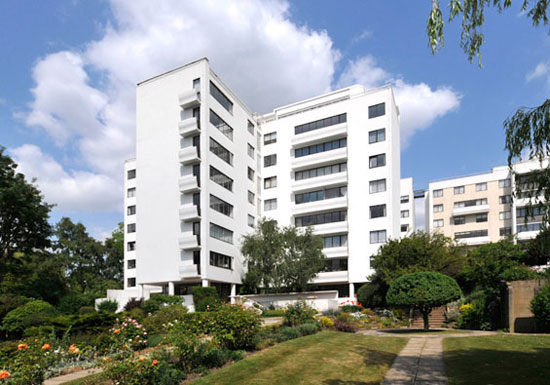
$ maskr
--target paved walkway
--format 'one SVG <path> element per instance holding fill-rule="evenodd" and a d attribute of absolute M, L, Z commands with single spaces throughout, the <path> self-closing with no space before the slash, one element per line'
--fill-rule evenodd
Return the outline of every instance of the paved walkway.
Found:
<path fill-rule="evenodd" d="M 61 384 L 86 377 L 90 375 L 102 372 L 102 369 L 98 368 L 89 368 L 91 369 L 86 369 L 76 372 L 71 373 L 66 375 L 56 377 L 45 380 L 44 385 L 56 385 Z"/>

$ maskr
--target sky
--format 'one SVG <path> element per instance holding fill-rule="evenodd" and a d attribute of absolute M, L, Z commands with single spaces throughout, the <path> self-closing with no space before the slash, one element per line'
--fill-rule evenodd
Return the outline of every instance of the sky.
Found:
<path fill-rule="evenodd" d="M 482 48 L 483 67 L 470 63 L 460 47 L 460 20 L 445 24 L 445 47 L 434 56 L 429 48 L 425 28 L 432 1 L 268 0 L 123 0 L 61 0 L 57 1 L 3 0 L 0 9 L 0 143 L 29 179 L 35 178 L 48 203 L 56 204 L 50 217 L 53 224 L 64 216 L 83 222 L 94 237 L 105 239 L 123 218 L 123 160 L 135 157 L 135 85 L 140 81 L 200 57 L 208 57 L 214 69 L 251 109 L 263 114 L 276 107 L 356 83 L 370 88 L 392 83 L 401 114 L 401 177 L 414 177 L 414 189 L 425 189 L 432 180 L 486 171 L 506 163 L 503 123 L 517 108 L 539 106 L 550 93 L 550 40 L 547 27 L 535 28 L 519 7 L 519 1 L 500 15 L 490 9 L 483 30 L 486 42 Z M 420 211 L 416 222 L 423 221 Z"/>

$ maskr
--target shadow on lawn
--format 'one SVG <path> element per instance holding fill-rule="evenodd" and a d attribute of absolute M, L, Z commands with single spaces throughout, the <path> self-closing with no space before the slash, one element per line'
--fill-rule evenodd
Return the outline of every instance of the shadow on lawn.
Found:
<path fill-rule="evenodd" d="M 446 329 L 431 329 L 427 330 L 421 329 L 380 329 L 379 332 L 398 334 L 409 334 L 420 333 L 427 334 L 431 333 L 436 334 L 442 334 L 448 332 Z M 461 331 L 457 331 L 458 334 Z"/>

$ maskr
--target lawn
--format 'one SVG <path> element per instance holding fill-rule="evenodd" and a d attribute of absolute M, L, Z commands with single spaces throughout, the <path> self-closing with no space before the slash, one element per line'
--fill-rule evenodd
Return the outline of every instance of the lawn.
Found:
<path fill-rule="evenodd" d="M 550 380 L 550 336 L 537 336 L 500 334 L 492 336 L 453 338 L 447 338 L 443 340 L 445 365 L 450 385 L 479 385 L 483 384 L 502 385 L 506 384 L 523 385 L 548 384 Z"/>
<path fill-rule="evenodd" d="M 246 359 L 192 382 L 193 385 L 215 384 L 219 385 L 228 384 L 280 385 L 296 384 L 305 385 L 312 384 L 335 385 L 351 384 L 358 385 L 370 385 L 379 384 L 396 356 L 407 342 L 407 338 L 375 337 L 347 333 L 326 331 L 320 333 L 289 341 L 265 350 L 251 356 Z"/>
<path fill-rule="evenodd" d="M 465 330 L 455 329 L 431 329 L 427 330 L 421 329 L 381 329 L 380 332 L 394 334 L 405 337 L 410 336 L 416 336 L 435 335 L 458 334 L 468 333 L 469 331 Z"/>

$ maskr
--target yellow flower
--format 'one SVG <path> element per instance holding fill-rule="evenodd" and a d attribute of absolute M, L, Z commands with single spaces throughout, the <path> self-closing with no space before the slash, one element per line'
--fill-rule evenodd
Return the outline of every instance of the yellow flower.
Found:
<path fill-rule="evenodd" d="M 139 356 L 138 360 L 141 362 L 145 360 L 145 357 L 143 356 Z"/>
<path fill-rule="evenodd" d="M 22 343 L 18 345 L 18 350 L 20 350 L 27 349 L 28 347 L 28 345 L 23 343 Z"/>
<path fill-rule="evenodd" d="M 10 377 L 10 373 L 6 370 L 1 370 L 0 373 L 0 379 L 9 379 Z"/>

